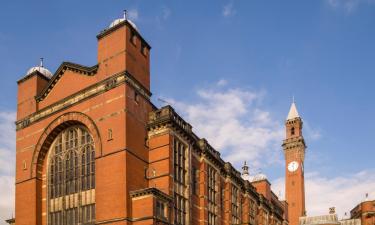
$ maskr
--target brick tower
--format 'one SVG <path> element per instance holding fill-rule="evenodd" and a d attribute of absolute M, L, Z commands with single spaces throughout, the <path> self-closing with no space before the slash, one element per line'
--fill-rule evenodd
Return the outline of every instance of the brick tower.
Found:
<path fill-rule="evenodd" d="M 285 185 L 286 199 L 288 203 L 288 217 L 290 225 L 298 225 L 299 221 L 299 217 L 303 216 L 305 213 L 305 199 L 304 176 L 304 161 L 305 151 L 306 147 L 304 139 L 302 135 L 302 128 L 303 122 L 299 115 L 294 101 L 293 101 L 285 124 L 286 128 L 286 138 L 282 145 L 284 152 L 286 164 L 286 180 Z"/>

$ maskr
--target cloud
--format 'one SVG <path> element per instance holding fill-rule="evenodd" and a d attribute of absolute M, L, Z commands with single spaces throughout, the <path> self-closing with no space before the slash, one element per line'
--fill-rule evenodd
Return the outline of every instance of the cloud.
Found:
<path fill-rule="evenodd" d="M 322 137 L 322 133 L 321 129 L 317 128 L 315 128 L 311 127 L 309 123 L 305 120 L 304 121 L 304 128 L 303 128 L 306 135 L 305 138 L 313 141 L 318 140 Z"/>
<path fill-rule="evenodd" d="M 167 20 L 170 16 L 171 14 L 171 10 L 169 8 L 165 7 L 163 7 L 162 10 L 162 18 L 163 20 Z"/>
<path fill-rule="evenodd" d="M 308 216 L 314 216 L 327 214 L 330 207 L 336 207 L 336 211 L 341 219 L 344 216 L 345 212 L 348 212 L 365 199 L 365 193 L 369 193 L 369 199 L 375 199 L 375 170 L 364 170 L 357 173 L 348 174 L 345 176 L 338 176 L 329 178 L 316 172 L 308 173 L 305 175 L 306 207 Z M 284 178 L 280 178 L 272 182 L 272 188 L 276 194 L 277 193 L 282 192 L 282 196 L 284 196 L 285 190 Z"/>
<path fill-rule="evenodd" d="M 232 2 L 227 4 L 223 7 L 222 14 L 225 18 L 226 17 L 232 16 L 236 14 L 236 11 L 233 6 L 233 3 Z"/>
<path fill-rule="evenodd" d="M 330 6 L 335 9 L 342 9 L 346 11 L 347 13 L 351 13 L 355 11 L 360 5 L 365 4 L 365 5 L 374 4 L 375 2 L 375 0 L 326 0 L 329 6 Z"/>
<path fill-rule="evenodd" d="M 14 202 L 15 190 L 14 185 L 15 183 L 14 176 L 7 176 L 1 175 L 0 178 L 0 191 L 1 189 L 0 196 L 0 200 L 1 198 L 0 205 L 0 224 L 5 220 L 10 218 L 14 213 Z"/>
<path fill-rule="evenodd" d="M 219 86 L 223 86 L 227 85 L 228 81 L 227 83 L 227 80 L 223 79 L 220 79 L 217 83 L 216 82 L 217 86 L 221 87 Z"/>
<path fill-rule="evenodd" d="M 250 162 L 256 167 L 272 163 L 278 160 L 280 148 L 280 144 L 283 137 L 284 131 L 281 125 L 271 117 L 271 113 L 262 107 L 262 101 L 265 95 L 265 91 L 253 91 L 246 89 L 228 87 L 226 80 L 221 80 L 212 87 L 198 89 L 196 93 L 197 97 L 196 101 L 192 102 L 180 101 L 173 99 L 168 99 L 180 114 L 192 125 L 194 130 L 200 137 L 205 138 L 221 153 L 224 159 L 239 166 L 246 160 Z"/>
<path fill-rule="evenodd" d="M 0 112 L 0 191 L 0 221 L 7 219 L 13 214 L 14 210 L 14 192 L 15 188 L 14 186 L 15 156 L 15 127 L 14 122 L 16 118 L 16 112 Z"/>
<path fill-rule="evenodd" d="M 136 9 L 130 9 L 129 11 L 128 9 L 128 13 L 127 11 L 129 19 L 135 22 L 136 21 L 138 20 L 139 16 L 138 10 Z"/>

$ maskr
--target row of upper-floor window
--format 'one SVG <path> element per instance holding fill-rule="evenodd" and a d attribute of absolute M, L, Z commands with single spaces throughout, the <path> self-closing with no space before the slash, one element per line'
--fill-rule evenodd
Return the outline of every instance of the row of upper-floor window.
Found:
<path fill-rule="evenodd" d="M 212 218 L 217 218 L 221 208 L 224 214 L 225 192 L 230 191 L 225 188 L 226 184 L 222 180 L 219 174 L 221 174 L 212 166 L 208 165 L 206 171 L 203 173 L 197 168 L 193 166 L 189 167 L 186 159 L 189 158 L 186 154 L 188 153 L 187 147 L 183 142 L 176 138 L 175 138 L 173 143 L 174 149 L 174 166 L 175 170 L 174 177 L 177 184 L 182 184 L 186 189 L 188 185 L 187 178 L 187 169 L 191 167 L 191 180 L 190 180 L 192 195 L 203 195 L 200 192 L 200 176 L 203 175 L 208 176 L 204 179 L 207 191 L 208 209 L 209 217 L 209 224 L 215 224 L 216 219 Z M 230 203 L 231 213 L 232 211 L 231 219 L 233 223 L 240 222 L 242 218 L 244 199 L 240 190 L 236 185 L 232 184 L 231 187 Z M 258 206 L 255 200 L 251 199 L 250 200 L 248 213 L 249 219 L 253 223 L 257 220 Z M 178 205 L 174 207 L 180 208 Z"/>

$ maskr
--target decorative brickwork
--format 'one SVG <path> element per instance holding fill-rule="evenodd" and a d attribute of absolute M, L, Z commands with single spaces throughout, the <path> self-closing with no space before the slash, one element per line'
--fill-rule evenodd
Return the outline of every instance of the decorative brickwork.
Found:
<path fill-rule="evenodd" d="M 129 21 L 125 20 L 103 31 L 97 36 L 98 44 L 98 60 L 94 66 L 88 67 L 77 64 L 64 62 L 50 79 L 35 72 L 18 81 L 18 98 L 16 160 L 16 213 L 17 225 L 86 224 L 125 224 L 140 225 L 151 224 L 200 225 L 231 225 L 235 224 L 268 225 L 287 225 L 286 205 L 281 202 L 267 186 L 267 191 L 261 190 L 263 186 L 242 179 L 241 174 L 230 163 L 223 160 L 218 150 L 214 149 L 206 139 L 198 137 L 193 131 L 192 126 L 187 122 L 169 105 L 158 109 L 150 101 L 150 47 L 133 25 Z M 87 154 L 81 150 L 89 144 L 91 155 L 89 159 Z M 70 135 L 76 131 L 80 135 Z"/>

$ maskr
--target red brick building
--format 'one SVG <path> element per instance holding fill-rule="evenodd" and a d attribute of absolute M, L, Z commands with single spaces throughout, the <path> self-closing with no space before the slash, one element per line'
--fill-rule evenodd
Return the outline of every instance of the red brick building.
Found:
<path fill-rule="evenodd" d="M 356 219 L 360 219 L 362 225 L 375 225 L 375 200 L 368 200 L 366 197 L 366 200 L 360 203 L 351 210 L 350 214 L 351 218 Z"/>
<path fill-rule="evenodd" d="M 75 224 L 132 224 L 136 225 L 153 224 L 202 224 L 216 225 L 243 224 L 276 225 L 287 224 L 287 204 L 278 200 L 271 190 L 268 180 L 250 182 L 242 178 L 240 173 L 228 162 L 223 161 L 219 153 L 205 140 L 194 134 L 192 127 L 169 106 L 158 109 L 150 102 L 150 46 L 144 39 L 134 24 L 126 19 L 119 19 L 97 35 L 98 45 L 97 64 L 90 67 L 64 61 L 53 75 L 42 66 L 32 68 L 18 83 L 16 159 L 16 225 Z"/>

